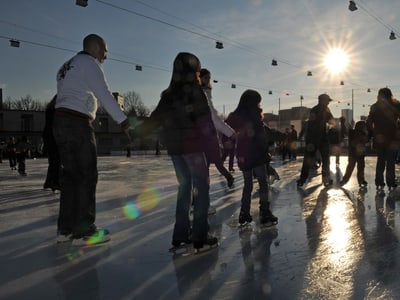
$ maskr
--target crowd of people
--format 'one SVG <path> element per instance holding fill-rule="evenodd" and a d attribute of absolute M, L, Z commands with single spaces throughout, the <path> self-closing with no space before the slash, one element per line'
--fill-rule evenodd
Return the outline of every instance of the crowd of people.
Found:
<path fill-rule="evenodd" d="M 328 105 L 333 100 L 326 94 L 319 95 L 318 104 L 311 109 L 308 118 L 299 134 L 293 124 L 283 132 L 272 129 L 263 121 L 262 98 L 258 91 L 250 89 L 243 92 L 234 111 L 224 121 L 214 107 L 212 99 L 211 72 L 201 66 L 199 58 L 192 53 L 182 52 L 175 57 L 170 83 L 162 93 L 158 104 L 147 120 L 136 128 L 144 134 L 160 129 L 163 141 L 174 167 L 178 183 L 175 220 L 172 236 L 172 247 L 178 247 L 193 243 L 195 249 L 218 246 L 218 238 L 209 233 L 208 215 L 210 211 L 210 183 L 209 168 L 212 163 L 226 179 L 229 189 L 234 185 L 234 159 L 243 177 L 243 185 L 238 225 L 243 226 L 253 221 L 251 203 L 254 178 L 259 185 L 259 222 L 266 226 L 276 225 L 279 219 L 271 212 L 268 191 L 271 180 L 279 180 L 279 176 L 271 164 L 271 147 L 278 149 L 283 161 L 297 159 L 297 146 L 300 139 L 305 141 L 304 154 L 300 175 L 296 185 L 300 188 L 306 184 L 311 169 L 321 167 L 322 184 L 327 188 L 333 184 L 330 172 L 330 156 L 335 156 L 337 167 L 344 137 L 348 136 L 348 163 L 340 185 L 347 184 L 357 164 L 357 181 L 362 188 L 367 185 L 365 178 L 365 156 L 367 143 L 372 140 L 377 156 L 375 175 L 375 184 L 379 190 L 386 185 L 391 189 L 396 188 L 395 165 L 400 139 L 399 121 L 400 115 L 400 102 L 394 98 L 389 88 L 380 89 L 366 121 L 358 121 L 353 128 L 348 128 L 343 117 L 339 119 L 341 126 L 336 125 Z M 62 65 L 57 74 L 57 93 L 46 108 L 46 124 L 43 134 L 49 165 L 44 187 L 60 191 L 60 204 L 57 225 L 57 243 L 70 241 L 77 245 L 99 244 L 110 240 L 109 230 L 98 228 L 95 223 L 96 216 L 97 154 L 95 136 L 92 123 L 95 118 L 99 100 L 105 109 L 126 134 L 128 143 L 131 143 L 129 121 L 114 99 L 106 81 L 102 65 L 107 56 L 107 45 L 103 38 L 95 34 L 90 34 L 83 39 L 83 50 Z M 10 140 L 7 146 L 11 169 L 17 168 L 21 175 L 25 175 L 25 150 L 29 144 L 23 137 L 20 141 Z M 229 156 L 228 169 L 224 168 L 224 162 Z M 191 206 L 193 216 L 190 220 Z"/>

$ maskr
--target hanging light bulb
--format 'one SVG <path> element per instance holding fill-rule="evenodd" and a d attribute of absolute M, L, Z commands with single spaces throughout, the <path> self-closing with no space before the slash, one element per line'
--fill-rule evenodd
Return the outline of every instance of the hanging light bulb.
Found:
<path fill-rule="evenodd" d="M 395 40 L 396 39 L 396 35 L 395 35 L 394 31 L 391 31 L 389 38 L 391 40 Z"/>
<path fill-rule="evenodd" d="M 83 7 L 87 7 L 88 4 L 88 0 L 76 0 L 76 5 Z"/>
<path fill-rule="evenodd" d="M 13 39 L 11 39 L 10 42 L 10 46 L 15 47 L 20 47 L 20 43 L 19 40 Z"/>
<path fill-rule="evenodd" d="M 223 49 L 224 47 L 223 48 L 223 43 L 220 41 L 216 41 L 216 48 L 219 49 Z"/>
<path fill-rule="evenodd" d="M 351 11 L 354 11 L 358 9 L 355 3 L 355 1 L 349 1 L 349 5 L 348 9 Z"/>

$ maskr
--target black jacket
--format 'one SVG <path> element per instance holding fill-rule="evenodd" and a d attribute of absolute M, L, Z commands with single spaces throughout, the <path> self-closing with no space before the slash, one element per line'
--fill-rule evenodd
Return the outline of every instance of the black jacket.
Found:
<path fill-rule="evenodd" d="M 151 127 L 153 128 L 161 126 L 164 141 L 169 155 L 177 155 L 201 152 L 206 153 L 208 157 L 213 157 L 213 155 L 219 155 L 219 148 L 216 130 L 211 118 L 211 112 L 205 95 L 200 86 L 196 84 L 188 84 L 175 91 L 165 91 L 162 95 L 160 100 L 156 108 L 152 113 L 150 117 Z"/>
<path fill-rule="evenodd" d="M 266 131 L 260 116 L 249 114 L 251 113 L 236 113 L 234 112 L 229 115 L 226 121 L 237 133 L 237 143 L 236 154 L 238 166 L 242 170 L 249 170 L 253 168 L 266 163 L 267 162 L 268 144 Z"/>

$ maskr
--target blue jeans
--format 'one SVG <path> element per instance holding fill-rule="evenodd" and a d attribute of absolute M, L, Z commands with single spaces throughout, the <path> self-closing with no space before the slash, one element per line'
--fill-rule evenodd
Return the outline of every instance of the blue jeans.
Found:
<path fill-rule="evenodd" d="M 190 207 L 192 202 L 192 196 L 194 206 L 193 217 L 192 240 L 205 240 L 209 229 L 208 218 L 208 210 L 210 201 L 209 194 L 209 173 L 206 159 L 204 153 L 190 153 L 192 154 L 175 155 L 171 155 L 172 160 L 179 185 L 177 197 L 175 224 L 173 234 L 173 240 L 184 240 L 188 239 L 191 232 L 189 216 Z"/>
<path fill-rule="evenodd" d="M 379 148 L 376 150 L 377 154 L 376 170 L 375 177 L 375 184 L 380 186 L 384 186 L 384 172 L 386 168 L 386 184 L 389 186 L 395 186 L 395 166 L 396 154 L 397 150 L 388 148 Z"/>
<path fill-rule="evenodd" d="M 95 194 L 98 177 L 97 164 L 97 151 L 94 130 L 88 120 L 56 115 L 54 121 L 53 133 L 58 147 L 61 162 L 60 183 L 61 192 L 60 199 L 60 206 L 58 222 L 58 231 L 70 232 L 77 236 L 83 235 L 89 231 L 93 230 L 95 220 L 96 208 L 96 199 Z"/>
<path fill-rule="evenodd" d="M 267 168 L 266 164 L 263 164 L 249 170 L 242 171 L 244 180 L 244 184 L 242 192 L 241 205 L 241 210 L 250 213 L 251 201 L 251 196 L 253 188 L 253 170 L 255 177 L 256 175 L 259 184 L 260 206 L 260 211 L 265 210 L 269 208 L 268 193 Z"/>

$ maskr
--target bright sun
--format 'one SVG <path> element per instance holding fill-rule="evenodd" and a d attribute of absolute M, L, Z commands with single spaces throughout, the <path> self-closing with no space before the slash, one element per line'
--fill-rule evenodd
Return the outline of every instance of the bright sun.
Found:
<path fill-rule="evenodd" d="M 349 59 L 347 53 L 343 50 L 339 48 L 334 48 L 329 51 L 325 57 L 324 62 L 324 64 L 328 70 L 332 73 L 339 73 L 345 70 L 349 62 Z"/>

